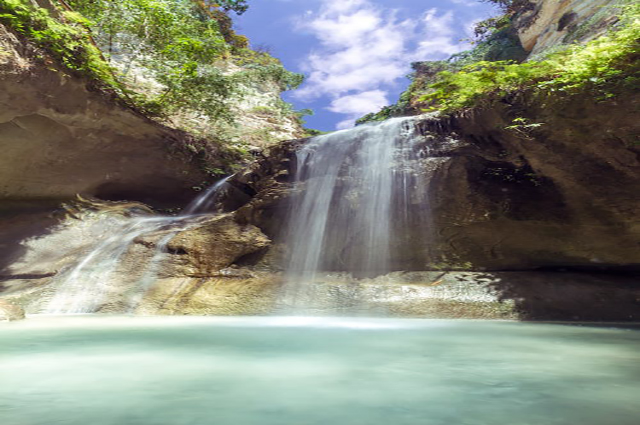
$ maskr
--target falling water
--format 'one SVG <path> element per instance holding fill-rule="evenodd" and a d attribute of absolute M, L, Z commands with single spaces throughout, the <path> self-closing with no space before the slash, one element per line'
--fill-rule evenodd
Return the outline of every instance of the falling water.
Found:
<path fill-rule="evenodd" d="M 61 281 L 54 295 L 45 309 L 46 313 L 56 314 L 73 313 L 91 313 L 97 311 L 109 297 L 112 291 L 117 292 L 120 282 L 115 282 L 116 272 L 125 257 L 139 238 L 159 232 L 167 232 L 156 242 L 154 252 L 149 261 L 144 267 L 142 275 L 128 290 L 127 309 L 133 311 L 156 280 L 169 242 L 178 232 L 186 230 L 197 223 L 197 217 L 214 211 L 221 192 L 226 188 L 229 176 L 216 183 L 191 202 L 179 216 L 164 216 L 134 217 L 126 219 L 109 229 L 110 235 L 100 242 L 73 268 L 61 274 L 58 279 Z"/>
<path fill-rule="evenodd" d="M 405 232 L 411 220 L 408 204 L 417 196 L 424 196 L 426 190 L 420 187 L 415 171 L 410 165 L 420 159 L 420 150 L 416 148 L 417 139 L 414 118 L 396 118 L 377 124 L 366 125 L 313 138 L 298 151 L 294 199 L 292 204 L 288 240 L 290 255 L 285 299 L 296 296 L 304 284 L 313 282 L 318 271 L 347 271 L 358 277 L 371 277 L 387 273 L 393 268 L 394 248 L 399 235 Z M 295 299 L 284 302 L 295 303 Z"/>

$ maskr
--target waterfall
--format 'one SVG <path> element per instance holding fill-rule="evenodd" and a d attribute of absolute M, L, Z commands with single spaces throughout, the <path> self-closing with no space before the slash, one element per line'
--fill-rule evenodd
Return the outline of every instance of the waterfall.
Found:
<path fill-rule="evenodd" d="M 375 277 L 397 268 L 399 240 L 407 235 L 412 225 L 416 232 L 426 228 L 425 224 L 416 223 L 416 216 L 411 213 L 410 203 L 422 203 L 420 216 L 424 216 L 427 190 L 417 177 L 420 167 L 415 166 L 425 155 L 423 147 L 419 147 L 414 118 L 395 118 L 376 124 L 369 124 L 313 138 L 297 152 L 294 189 L 287 243 L 290 254 L 285 289 L 285 303 L 295 303 L 296 294 L 308 283 L 312 283 L 319 271 L 346 271 L 357 277 Z"/>
<path fill-rule="evenodd" d="M 128 311 L 133 311 L 156 280 L 165 254 L 167 245 L 176 234 L 189 228 L 197 223 L 200 216 L 214 213 L 216 203 L 227 185 L 228 176 L 210 187 L 183 209 L 179 216 L 158 216 L 126 218 L 115 223 L 110 223 L 109 235 L 93 247 L 93 249 L 72 268 L 61 273 L 56 279 L 59 283 L 56 291 L 43 312 L 53 314 L 80 313 L 92 313 L 98 310 L 109 297 L 111 292 L 118 292 L 118 287 L 125 283 L 129 286 L 126 291 L 128 295 L 126 301 Z M 131 286 L 128 282 L 118 282 L 114 277 L 124 258 L 130 251 L 138 239 L 159 232 L 166 232 L 155 244 L 154 252 L 146 265 L 142 265 L 141 274 Z"/>
<path fill-rule="evenodd" d="M 298 150 L 292 163 L 293 186 L 290 198 L 290 212 L 286 218 L 283 245 L 288 254 L 284 283 L 279 293 L 277 311 L 300 312 L 305 305 L 312 305 L 322 290 L 316 291 L 326 280 L 326 273 L 345 272 L 355 279 L 367 278 L 386 279 L 384 275 L 397 270 L 426 270 L 430 252 L 431 228 L 428 197 L 431 174 L 442 158 L 429 146 L 437 136 L 420 126 L 425 117 L 404 117 L 310 138 Z M 45 311 L 51 313 L 89 313 L 99 311 L 135 311 L 165 269 L 168 245 L 177 233 L 198 224 L 203 214 L 215 210 L 216 205 L 229 200 L 224 194 L 231 185 L 224 179 L 205 191 L 175 217 L 147 216 L 116 220 L 118 224 L 74 267 L 62 272 L 56 277 L 57 291 Z M 357 299 L 359 292 L 352 287 L 335 297 L 345 311 L 360 303 Z"/>

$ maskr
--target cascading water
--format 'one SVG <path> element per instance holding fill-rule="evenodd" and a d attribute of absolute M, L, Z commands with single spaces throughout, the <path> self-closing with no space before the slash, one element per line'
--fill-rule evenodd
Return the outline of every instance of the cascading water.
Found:
<path fill-rule="evenodd" d="M 397 270 L 422 270 L 414 259 L 425 259 L 425 252 L 429 251 L 430 231 L 428 200 L 430 174 L 439 159 L 429 155 L 428 139 L 418 130 L 419 118 L 395 118 L 376 124 L 370 124 L 313 138 L 297 151 L 294 190 L 285 246 L 290 253 L 285 280 L 276 307 L 277 311 L 299 313 L 317 297 L 314 287 L 320 272 L 347 272 L 356 278 L 371 278 Z M 162 272 L 168 244 L 177 233 L 198 224 L 200 215 L 211 210 L 220 202 L 228 184 L 225 178 L 199 196 L 176 217 L 137 217 L 119 220 L 107 236 L 73 269 L 60 273 L 56 293 L 44 311 L 48 313 L 89 313 L 99 311 L 134 311 Z M 352 312 L 357 291 L 352 294 L 342 292 L 335 297 L 343 312 Z M 136 257 L 132 252 L 143 249 L 137 240 L 155 248 Z"/>
<path fill-rule="evenodd" d="M 116 292 L 123 282 L 118 282 L 114 275 L 126 255 L 131 249 L 137 239 L 159 232 L 167 232 L 155 244 L 155 249 L 148 263 L 142 267 L 142 274 L 133 285 L 128 285 L 126 292 L 128 293 L 126 310 L 133 311 L 156 280 L 168 243 L 177 233 L 197 224 L 199 217 L 205 214 L 211 214 L 221 192 L 225 189 L 229 176 L 213 185 L 195 199 L 177 216 L 132 217 L 115 223 L 110 223 L 109 236 L 99 243 L 73 268 L 63 273 L 57 278 L 60 282 L 54 295 L 43 312 L 53 314 L 90 313 L 97 311 L 109 298 L 111 292 Z"/>
<path fill-rule="evenodd" d="M 297 167 L 295 174 L 295 194 L 292 204 L 287 244 L 290 254 L 283 303 L 295 306 L 297 297 L 304 287 L 313 282 L 319 271 L 346 271 L 357 277 L 374 277 L 398 268 L 402 239 L 407 237 L 408 229 L 422 233 L 422 244 L 428 241 L 427 187 L 424 178 L 418 178 L 418 174 L 427 168 L 417 164 L 426 159 L 425 150 L 417 136 L 414 118 L 394 118 L 381 123 L 365 125 L 313 138 L 296 153 Z M 420 204 L 421 215 L 411 214 L 411 204 Z"/>

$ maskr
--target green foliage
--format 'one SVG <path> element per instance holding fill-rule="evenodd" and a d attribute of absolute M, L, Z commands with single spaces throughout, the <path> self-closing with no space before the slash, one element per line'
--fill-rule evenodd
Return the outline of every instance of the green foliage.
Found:
<path fill-rule="evenodd" d="M 255 83 L 274 82 L 281 91 L 291 90 L 296 88 L 305 80 L 303 75 L 286 70 L 278 60 L 270 56 L 268 60 L 261 60 L 264 56 L 256 55 L 245 49 L 233 58 L 235 63 L 242 65 L 243 69 L 241 72 L 236 74 L 234 78 L 241 83 Z M 255 57 L 260 60 L 254 62 Z"/>
<path fill-rule="evenodd" d="M 328 134 L 329 132 L 319 130 L 315 129 L 308 128 L 304 128 L 304 137 L 312 137 L 325 134 Z"/>
<path fill-rule="evenodd" d="M 513 13 L 532 7 L 533 3 L 529 0 L 481 0 L 486 3 L 491 3 L 496 5 L 501 8 L 504 12 L 509 13 Z"/>
<path fill-rule="evenodd" d="M 505 127 L 505 130 L 509 130 L 514 132 L 521 137 L 525 139 L 532 139 L 532 132 L 546 124 L 544 123 L 531 123 L 527 118 L 523 117 L 517 117 L 512 120 L 512 124 Z"/>
<path fill-rule="evenodd" d="M 197 2 L 203 7 L 210 10 L 214 10 L 221 7 L 225 12 L 233 11 L 240 15 L 246 11 L 248 7 L 246 0 L 202 0 Z"/>
<path fill-rule="evenodd" d="M 536 92 L 561 92 L 569 94 L 581 92 L 589 92 L 599 98 L 610 98 L 619 90 L 636 86 L 640 82 L 639 47 L 640 32 L 639 7 L 634 5 L 626 8 L 623 16 L 624 26 L 618 30 L 584 45 L 574 45 L 548 56 L 545 60 L 528 62 L 519 64 L 507 61 L 488 62 L 482 61 L 465 66 L 458 72 L 444 71 L 437 74 L 435 83 L 430 85 L 432 92 L 422 96 L 421 100 L 431 105 L 430 110 L 439 110 L 448 112 L 475 105 L 482 99 L 501 97 L 507 94 L 523 90 L 532 90 Z"/>
<path fill-rule="evenodd" d="M 164 86 L 159 92 L 137 91 L 136 101 L 146 112 L 169 116 L 179 110 L 191 110 L 213 119 L 229 119 L 230 115 L 226 100 L 234 94 L 233 82 L 221 73 L 214 63 L 230 55 L 232 47 L 226 42 L 217 22 L 199 15 L 195 6 L 191 1 L 139 0 L 112 1 L 108 0 L 69 0 L 70 5 L 92 22 L 91 27 L 95 38 L 109 56 L 118 56 L 121 67 L 121 77 L 126 81 L 136 80 L 137 76 L 131 76 L 132 69 L 139 67 L 149 71 L 150 77 Z"/>
<path fill-rule="evenodd" d="M 356 120 L 355 124 L 360 125 L 368 122 L 372 122 L 383 121 L 392 117 L 402 115 L 404 111 L 403 106 L 405 105 L 399 101 L 398 103 L 393 105 L 385 106 L 379 111 L 375 113 L 371 113 L 367 114 Z"/>
<path fill-rule="evenodd" d="M 179 112 L 207 118 L 210 122 L 225 121 L 232 124 L 234 112 L 230 109 L 234 99 L 238 100 L 261 84 L 273 84 L 281 90 L 295 89 L 302 81 L 304 76 L 287 71 L 279 61 L 265 52 L 256 52 L 248 48 L 248 39 L 233 32 L 231 19 L 223 11 L 245 12 L 247 1 L 155 0 L 67 0 L 71 10 L 66 6 L 52 16 L 49 11 L 27 0 L 3 0 L 0 4 L 0 21 L 39 45 L 67 68 L 113 88 L 132 106 L 150 115 L 169 117 Z M 232 62 L 241 68 L 228 71 Z"/>
<path fill-rule="evenodd" d="M 496 32 L 504 29 L 509 27 L 511 23 L 509 16 L 505 14 L 500 16 L 491 18 L 478 22 L 474 27 L 474 35 L 477 41 L 485 40 L 489 37 Z"/>
<path fill-rule="evenodd" d="M 100 50 L 94 45 L 84 27 L 88 21 L 78 14 L 68 13 L 62 14 L 67 22 L 62 22 L 52 17 L 49 11 L 43 8 L 36 8 L 27 0 L 3 0 L 0 4 L 0 22 L 12 28 L 17 32 L 27 37 L 39 46 L 50 52 L 53 57 L 72 71 L 86 75 L 95 80 L 117 89 L 121 88 L 108 63 L 103 60 Z"/>
<path fill-rule="evenodd" d="M 450 111 L 473 105 L 481 98 L 490 93 L 499 96 L 503 96 L 510 92 L 520 90 L 530 86 L 534 82 L 542 80 L 548 76 L 553 69 L 548 63 L 540 62 L 533 62 L 518 64 L 507 61 L 499 61 L 493 62 L 482 61 L 466 66 L 457 72 L 443 71 L 437 75 L 437 82 L 429 87 L 435 91 L 424 96 L 421 100 L 432 104 L 432 109 Z"/>

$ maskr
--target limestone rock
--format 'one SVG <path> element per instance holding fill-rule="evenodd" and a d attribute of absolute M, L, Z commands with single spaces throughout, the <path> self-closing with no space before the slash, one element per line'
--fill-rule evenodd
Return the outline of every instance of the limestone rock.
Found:
<path fill-rule="evenodd" d="M 616 21 L 615 15 L 616 11 L 614 7 L 618 0 L 530 0 L 531 7 L 524 10 L 517 15 L 515 23 L 522 46 L 533 56 L 553 47 L 569 42 L 578 41 L 584 42 L 595 38 L 600 35 L 612 24 Z M 580 26 L 589 26 L 588 30 L 580 30 Z"/>
<path fill-rule="evenodd" d="M 168 251 L 188 259 L 189 270 L 186 275 L 193 276 L 210 276 L 222 269 L 229 266 L 245 255 L 253 253 L 269 246 L 271 241 L 261 231 L 258 227 L 250 224 L 239 224 L 232 213 L 213 217 L 195 227 L 179 233 L 168 243 Z"/>
<path fill-rule="evenodd" d="M 0 321 L 10 321 L 21 320 L 25 318 L 25 314 L 24 310 L 20 307 L 14 304 L 0 298 Z"/>
<path fill-rule="evenodd" d="M 190 187 L 200 185 L 207 178 L 197 159 L 187 153 L 186 145 L 192 141 L 187 134 L 160 125 L 121 105 L 111 95 L 92 86 L 90 82 L 76 76 L 70 76 L 64 69 L 37 59 L 40 53 L 31 45 L 0 26 L 0 150 L 0 199 L 4 202 L 12 200 L 69 200 L 79 193 L 109 200 L 137 200 L 157 205 L 183 205 L 194 195 Z"/>

